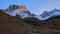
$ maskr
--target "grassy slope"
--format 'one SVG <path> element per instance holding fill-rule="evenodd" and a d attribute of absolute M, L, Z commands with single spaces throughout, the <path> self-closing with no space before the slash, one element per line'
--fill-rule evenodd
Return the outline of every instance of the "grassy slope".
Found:
<path fill-rule="evenodd" d="M 52 22 L 53 22 L 53 25 L 54 23 L 60 22 L 59 19 L 57 21 L 54 19 L 55 21 L 52 21 L 53 19 L 48 21 L 31 20 L 30 19 L 29 20 L 27 19 L 27 20 L 24 19 L 24 20 L 20 18 L 17 18 L 17 17 L 13 17 L 3 12 L 2 10 L 0 10 L 0 34 L 53 34 L 57 32 L 60 32 L 60 30 L 57 29 L 52 29 L 51 25 L 52 26 L 51 24 L 52 24 Z M 34 24 L 34 25 L 30 25 L 30 24 Z M 34 25 L 38 25 L 38 26 L 34 26 Z M 27 24 L 28 22 L 29 24 Z M 56 21 L 56 22 L 55 21 Z M 59 27 L 60 27 L 60 26 Z M 51 29 L 50 28 L 51 28 Z"/>
<path fill-rule="evenodd" d="M 22 22 L 23 23 L 25 22 L 21 19 L 16 18 L 18 17 L 13 17 L 7 14 L 6 14 L 0 10 L 0 34 L 22 34 L 23 31 L 20 30 L 20 27 L 22 26 Z M 21 26 L 20 26 L 20 25 L 21 25 Z"/>

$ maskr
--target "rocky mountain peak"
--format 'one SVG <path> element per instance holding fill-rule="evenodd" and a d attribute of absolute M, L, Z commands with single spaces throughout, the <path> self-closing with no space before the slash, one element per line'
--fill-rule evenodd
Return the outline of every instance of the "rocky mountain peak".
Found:
<path fill-rule="evenodd" d="M 14 4 L 13 5 L 9 5 L 6 10 L 7 11 L 11 11 L 16 10 L 19 6 Z"/>
<path fill-rule="evenodd" d="M 24 11 L 22 12 L 28 13 L 29 13 L 29 12 L 26 7 L 25 5 L 20 5 L 18 9 L 17 8 L 18 12 Z"/>
<path fill-rule="evenodd" d="M 26 7 L 25 5 L 19 5 L 11 4 L 13 5 L 9 5 L 6 9 L 6 11 L 9 11 L 7 12 L 17 10 L 20 12 L 21 11 L 27 12 L 25 13 L 29 12 Z"/>
<path fill-rule="evenodd" d="M 27 9 L 25 5 L 20 5 L 19 9 L 23 11 L 27 11 Z"/>
<path fill-rule="evenodd" d="M 10 5 L 6 10 L 7 12 L 6 13 L 12 16 L 16 16 L 16 14 L 23 18 L 27 17 L 31 17 L 34 16 L 34 15 L 30 13 L 30 12 L 26 7 L 25 5 L 18 5 L 12 4 L 14 5 Z"/>

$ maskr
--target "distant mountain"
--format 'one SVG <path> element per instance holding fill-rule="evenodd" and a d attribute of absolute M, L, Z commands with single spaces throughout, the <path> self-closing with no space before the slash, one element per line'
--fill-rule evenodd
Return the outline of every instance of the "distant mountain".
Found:
<path fill-rule="evenodd" d="M 34 18 L 32 17 L 37 18 L 41 20 L 46 20 L 52 17 L 59 16 L 60 16 L 60 10 L 56 9 L 55 9 L 51 11 L 44 11 L 41 15 L 37 15 L 30 13 L 30 11 L 25 7 L 27 6 L 22 5 L 18 5 L 12 4 L 14 5 L 9 5 L 8 8 L 5 9 L 5 13 L 10 14 L 8 15 L 14 16 L 18 15 L 22 18 L 30 17 Z"/>
<path fill-rule="evenodd" d="M 16 16 L 16 14 L 20 16 L 21 18 L 30 17 L 36 17 L 36 15 L 31 13 L 30 12 L 24 5 L 18 5 L 12 4 L 14 5 L 10 5 L 5 11 L 6 13 L 12 16 Z"/>
<path fill-rule="evenodd" d="M 51 11 L 45 11 L 39 16 L 37 17 L 41 20 L 46 20 L 52 17 L 60 16 L 60 10 L 55 9 Z"/>

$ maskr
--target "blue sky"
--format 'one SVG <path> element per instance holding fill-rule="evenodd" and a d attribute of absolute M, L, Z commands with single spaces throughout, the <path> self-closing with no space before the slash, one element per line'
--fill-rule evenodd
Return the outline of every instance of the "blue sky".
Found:
<path fill-rule="evenodd" d="M 45 10 L 49 11 L 55 9 L 53 8 L 60 9 L 60 0 L 0 0 L 0 9 L 5 9 L 6 8 L 11 4 L 13 4 L 22 5 L 22 4 L 26 6 L 28 10 L 32 13 L 34 13 L 38 15 L 45 11 Z"/>

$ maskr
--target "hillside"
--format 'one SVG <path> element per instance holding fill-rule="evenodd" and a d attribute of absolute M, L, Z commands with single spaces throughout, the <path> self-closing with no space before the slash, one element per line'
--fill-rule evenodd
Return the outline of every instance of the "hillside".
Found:
<path fill-rule="evenodd" d="M 57 19 L 53 18 L 55 19 L 52 18 L 48 20 L 44 21 L 40 21 L 39 19 L 35 18 L 24 18 L 26 19 L 19 18 L 17 15 L 16 17 L 6 14 L 4 11 L 0 10 L 0 34 L 59 34 L 60 32 L 60 18 L 55 18 Z M 53 20 L 53 21 L 52 22 L 52 20 Z M 57 25 L 56 26 L 56 24 L 57 24 Z M 59 25 L 58 26 L 58 24 L 59 24 Z"/>
<path fill-rule="evenodd" d="M 22 34 L 22 31 L 20 30 L 21 26 L 19 25 L 23 25 L 21 24 L 25 22 L 23 20 L 16 17 L 13 17 L 7 14 L 1 10 L 0 11 L 0 34 Z"/>

